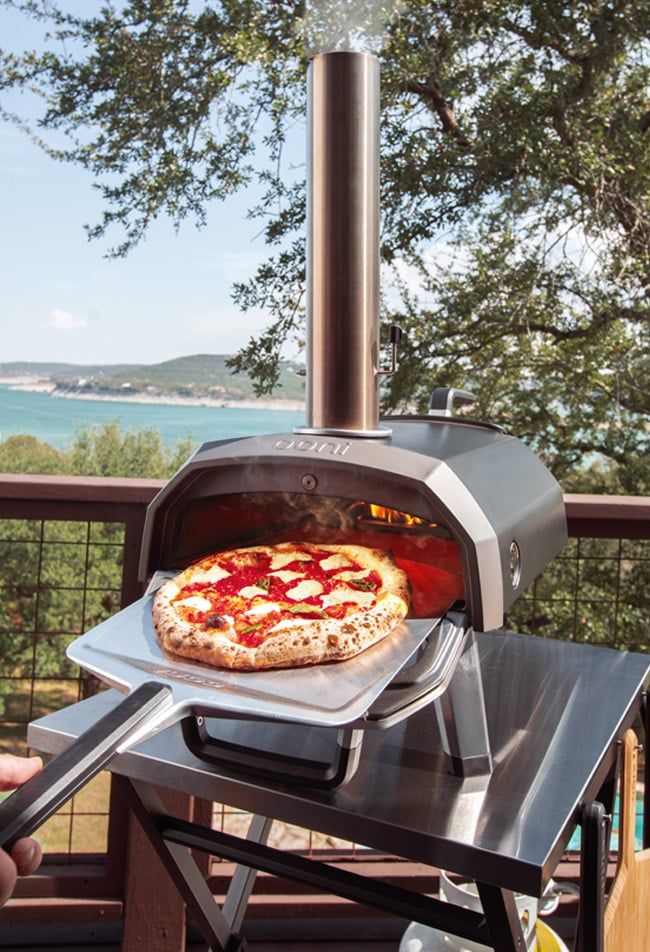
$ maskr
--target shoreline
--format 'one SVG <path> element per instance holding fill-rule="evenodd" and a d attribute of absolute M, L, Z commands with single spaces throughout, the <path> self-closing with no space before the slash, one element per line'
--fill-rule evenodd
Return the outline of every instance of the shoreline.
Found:
<path fill-rule="evenodd" d="M 256 397 L 240 398 L 198 396 L 194 397 L 163 393 L 159 394 L 134 393 L 130 394 L 96 393 L 86 393 L 59 389 L 55 384 L 45 378 L 16 377 L 0 376 L 0 385 L 5 385 L 10 389 L 15 391 L 41 393 L 57 399 L 64 399 L 133 404 L 180 406 L 201 406 L 214 408 L 235 409 L 304 411 L 305 405 L 304 401 L 269 397 Z"/>

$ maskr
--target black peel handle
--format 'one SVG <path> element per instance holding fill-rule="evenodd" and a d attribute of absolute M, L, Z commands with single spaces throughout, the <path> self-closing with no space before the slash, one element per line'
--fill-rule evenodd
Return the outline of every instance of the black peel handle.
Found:
<path fill-rule="evenodd" d="M 18 839 L 29 835 L 41 825 L 107 764 L 115 753 L 146 720 L 152 717 L 171 696 L 171 689 L 166 685 L 155 682 L 145 682 L 80 736 L 0 805 L 0 847 L 8 851 Z"/>

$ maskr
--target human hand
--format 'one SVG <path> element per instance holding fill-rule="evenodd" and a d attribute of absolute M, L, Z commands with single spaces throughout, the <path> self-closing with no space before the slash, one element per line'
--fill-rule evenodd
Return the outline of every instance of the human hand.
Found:
<path fill-rule="evenodd" d="M 26 837 L 16 841 L 9 854 L 0 849 L 0 906 L 4 905 L 13 893 L 17 876 L 29 875 L 37 869 L 42 859 L 42 851 L 40 846 L 34 839 Z M 4 753 L 0 758 L 0 791 L 11 790 L 25 782 L 42 768 L 42 761 L 40 757 L 23 758 Z"/>

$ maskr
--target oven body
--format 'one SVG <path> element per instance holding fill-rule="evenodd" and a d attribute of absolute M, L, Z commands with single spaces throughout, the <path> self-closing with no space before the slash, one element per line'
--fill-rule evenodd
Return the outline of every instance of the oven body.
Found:
<path fill-rule="evenodd" d="M 504 612 L 568 541 L 561 489 L 547 469 L 523 443 L 493 426 L 451 418 L 389 418 L 391 435 L 383 440 L 300 434 L 278 434 L 204 444 L 151 502 L 145 524 L 140 572 L 143 582 L 157 572 L 177 572 L 201 556 L 223 549 L 296 539 L 339 542 L 359 539 L 340 518 L 345 503 L 364 502 L 409 515 L 427 525 L 432 542 L 422 546 L 422 562 L 433 551 L 437 567 L 462 574 L 465 599 L 472 626 L 478 632 L 503 626 Z M 363 537 L 382 548 L 391 548 L 396 539 L 409 535 L 406 527 L 397 527 L 392 540 L 385 532 Z"/>

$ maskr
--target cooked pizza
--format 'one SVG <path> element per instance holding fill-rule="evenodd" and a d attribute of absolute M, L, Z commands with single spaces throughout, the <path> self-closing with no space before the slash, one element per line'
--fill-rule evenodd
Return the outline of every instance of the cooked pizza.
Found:
<path fill-rule="evenodd" d="M 213 666 L 243 670 L 256 670 L 301 666 L 351 658 L 388 635 L 404 618 L 409 608 L 409 584 L 406 574 L 397 566 L 390 552 L 356 545 L 331 545 L 287 542 L 230 550 L 205 557 L 162 585 L 154 595 L 153 622 L 160 644 L 168 652 Z"/>

